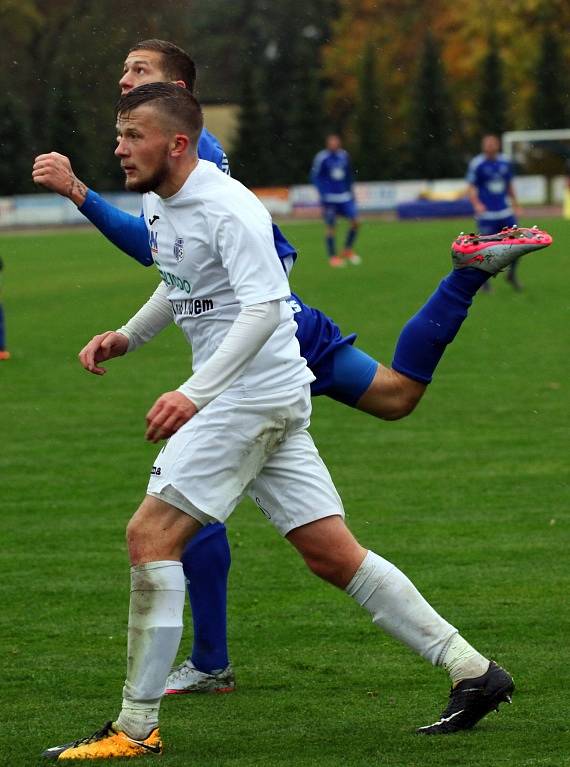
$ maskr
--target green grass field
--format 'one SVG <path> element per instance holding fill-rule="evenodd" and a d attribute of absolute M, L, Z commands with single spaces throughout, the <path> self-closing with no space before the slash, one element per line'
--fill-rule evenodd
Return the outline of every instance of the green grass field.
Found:
<path fill-rule="evenodd" d="M 568 472 L 570 227 L 566 221 L 541 221 L 556 237 L 552 249 L 526 257 L 519 272 L 527 290 L 515 295 L 500 275 L 491 295 L 480 295 L 418 410 L 402 422 L 384 423 L 321 397 L 314 404 L 312 432 L 344 499 L 348 522 L 363 543 L 398 564 L 442 613 L 477 647 L 509 668 L 517 684 L 514 705 L 488 718 L 472 733 L 440 740 L 415 737 L 413 727 L 435 720 L 447 700 L 448 678 L 376 630 L 352 600 L 316 579 L 248 501 L 229 522 L 233 558 L 229 613 L 230 647 L 240 689 L 233 695 L 166 699 L 162 708 L 162 728 L 166 749 L 160 763 L 166 766 L 400 767 L 570 765 L 568 710 L 569 477 Z M 129 578 L 123 527 L 143 495 L 156 447 L 144 443 L 144 415 L 159 394 L 176 386 L 190 374 L 189 350 L 173 327 L 145 349 L 110 364 L 106 378 L 91 377 L 76 363 L 77 352 L 95 333 L 121 325 L 152 291 L 158 276 L 121 255 L 92 232 L 0 237 L 5 269 L 4 301 L 12 360 L 0 363 L 2 540 L 0 566 L 4 608 L 1 615 L 0 765 L 34 766 L 43 748 L 90 733 L 118 713 L 124 676 Z M 360 347 L 389 364 L 399 330 L 448 269 L 448 242 L 468 221 L 411 224 L 371 222 L 364 225 L 359 245 L 364 265 L 340 271 L 327 268 L 319 223 L 287 225 L 284 229 L 302 251 L 292 284 L 305 300 L 330 313 L 346 332 L 358 331 Z M 183 653 L 192 641 L 189 626 L 183 640 Z"/>

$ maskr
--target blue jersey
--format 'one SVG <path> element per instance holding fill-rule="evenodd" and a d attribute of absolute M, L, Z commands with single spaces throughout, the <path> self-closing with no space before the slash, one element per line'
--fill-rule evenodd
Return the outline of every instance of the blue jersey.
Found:
<path fill-rule="evenodd" d="M 310 174 L 311 182 L 317 187 L 322 203 L 345 203 L 353 200 L 352 186 L 353 182 L 353 176 L 350 158 L 346 150 L 340 149 L 334 152 L 323 150 L 315 156 Z"/>
<path fill-rule="evenodd" d="M 203 129 L 197 147 L 197 153 L 199 158 L 207 160 L 217 165 L 220 170 L 230 175 L 229 162 L 227 156 L 216 137 L 204 128 Z"/>
<path fill-rule="evenodd" d="M 494 159 L 487 158 L 483 153 L 472 159 L 468 167 L 466 180 L 476 188 L 479 199 L 487 210 L 477 217 L 482 221 L 490 221 L 508 218 L 514 214 L 507 198 L 510 185 L 514 176 L 512 163 L 505 155 L 500 154 Z"/>

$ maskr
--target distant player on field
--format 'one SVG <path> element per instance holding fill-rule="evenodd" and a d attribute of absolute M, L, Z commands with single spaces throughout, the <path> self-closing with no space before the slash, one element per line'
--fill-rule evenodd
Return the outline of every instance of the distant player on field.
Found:
<path fill-rule="evenodd" d="M 161 395 L 147 415 L 147 440 L 169 439 L 155 459 L 146 495 L 126 528 L 131 570 L 127 673 L 120 714 L 91 736 L 45 750 L 43 756 L 52 760 L 103 759 L 158 755 L 163 751 L 157 719 L 167 677 L 181 641 L 185 585 L 180 557 L 188 541 L 205 525 L 225 522 L 246 492 L 271 511 L 272 524 L 297 550 L 313 573 L 339 588 L 368 611 L 376 625 L 435 666 L 446 668 L 454 687 L 442 719 L 417 731 L 426 734 L 442 734 L 470 728 L 503 701 L 509 700 L 515 685 L 508 673 L 474 649 L 425 599 L 396 566 L 358 543 L 345 525 L 343 505 L 307 430 L 311 409 L 309 384 L 314 378 L 299 352 L 287 278 L 276 256 L 270 215 L 253 193 L 196 155 L 202 123 L 201 108 L 189 91 L 168 82 L 142 85 L 120 98 L 117 115 L 117 156 L 125 173 L 127 189 L 143 193 L 144 214 L 158 267 L 176 321 L 192 348 L 194 374 L 176 390 Z"/>
<path fill-rule="evenodd" d="M 475 212 L 477 232 L 484 235 L 490 235 L 500 232 L 502 228 L 516 225 L 519 211 L 513 183 L 514 173 L 513 164 L 507 156 L 500 153 L 500 140 L 498 136 L 490 134 L 483 137 L 481 145 L 482 152 L 470 161 L 466 178 L 469 184 L 469 196 Z M 518 258 L 511 263 L 506 278 L 515 290 L 520 291 L 522 287 L 517 277 Z"/>
<path fill-rule="evenodd" d="M 5 332 L 4 309 L 3 311 L 1 290 L 2 286 L 2 274 L 4 265 L 2 260 L 0 257 L 0 361 L 6 360 L 10 359 L 10 353 L 6 350 Z"/>
<path fill-rule="evenodd" d="M 326 148 L 315 155 L 310 175 L 311 181 L 318 190 L 321 202 L 323 216 L 326 226 L 326 247 L 330 265 L 334 267 L 343 267 L 347 261 L 353 264 L 360 264 L 361 258 L 352 250 L 357 235 L 359 224 L 353 187 L 353 171 L 350 157 L 347 151 L 342 148 L 341 138 L 335 133 L 326 136 Z M 344 216 L 350 223 L 341 257 L 337 255 L 336 242 L 336 216 Z"/>

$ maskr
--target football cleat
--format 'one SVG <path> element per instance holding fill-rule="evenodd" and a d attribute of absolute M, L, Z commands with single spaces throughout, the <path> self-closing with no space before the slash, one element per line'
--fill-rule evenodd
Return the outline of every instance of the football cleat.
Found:
<path fill-rule="evenodd" d="M 552 244 L 552 237 L 546 232 L 541 230 L 537 227 L 527 228 L 513 226 L 491 235 L 461 234 L 453 241 L 451 251 L 453 265 L 455 269 L 470 267 L 479 269 L 493 275 L 503 270 L 517 258 L 530 252 L 544 248 Z"/>
<path fill-rule="evenodd" d="M 228 693 L 235 691 L 235 676 L 231 663 L 219 672 L 207 673 L 199 671 L 188 658 L 186 661 L 173 669 L 167 678 L 165 694 L 170 695 L 197 693 Z"/>
<path fill-rule="evenodd" d="M 338 256 L 333 256 L 329 258 L 329 262 L 330 266 L 338 268 L 341 267 L 345 267 L 346 263 L 344 259 Z"/>
<path fill-rule="evenodd" d="M 437 722 L 417 729 L 417 734 L 437 735 L 453 734 L 463 730 L 468 730 L 472 728 L 484 717 L 493 710 L 498 711 L 498 707 L 501 702 L 511 703 L 511 697 L 514 690 L 514 682 L 510 675 L 493 661 L 491 661 L 487 672 L 479 677 L 463 680 L 451 689 L 448 705 Z"/>
<path fill-rule="evenodd" d="M 104 759 L 145 756 L 151 754 L 161 755 L 163 749 L 158 727 L 154 729 L 146 739 L 142 740 L 132 739 L 124 732 L 115 728 L 114 724 L 110 721 L 105 724 L 103 728 L 92 735 L 70 743 L 50 748 L 42 753 L 43 758 L 61 761 L 65 760 Z"/>
<path fill-rule="evenodd" d="M 6 350 L 0 350 L 0 361 L 9 360 L 11 356 L 10 354 L 11 353 Z"/>
<path fill-rule="evenodd" d="M 363 262 L 360 256 L 352 251 L 343 251 L 343 258 L 350 263 L 354 265 L 359 265 Z"/>

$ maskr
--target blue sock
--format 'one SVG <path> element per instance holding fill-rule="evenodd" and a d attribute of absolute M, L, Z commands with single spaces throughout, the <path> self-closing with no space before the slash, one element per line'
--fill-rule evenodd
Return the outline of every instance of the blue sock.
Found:
<path fill-rule="evenodd" d="M 336 250 L 335 237 L 327 235 L 326 238 L 326 243 L 327 251 L 329 258 L 335 256 Z"/>
<path fill-rule="evenodd" d="M 354 244 L 358 231 L 357 227 L 351 227 L 347 233 L 345 244 L 345 250 L 351 250 L 353 244 Z"/>
<path fill-rule="evenodd" d="M 452 271 L 441 283 L 426 303 L 405 325 L 398 340 L 392 365 L 393 369 L 413 379 L 426 384 L 431 382 L 433 374 L 448 344 L 452 342 L 460 327 L 466 317 L 474 295 L 490 276 L 485 272 L 471 267 Z"/>
<path fill-rule="evenodd" d="M 224 525 L 217 523 L 204 526 L 187 545 L 181 557 L 191 605 L 194 631 L 194 640 L 191 659 L 196 668 L 206 673 L 225 668 L 228 664 L 226 608 L 227 604 L 227 582 L 231 559 L 230 550 Z"/>
<path fill-rule="evenodd" d="M 4 317 L 3 306 L 0 304 L 0 350 L 6 350 L 5 343 Z"/>

